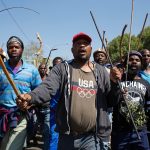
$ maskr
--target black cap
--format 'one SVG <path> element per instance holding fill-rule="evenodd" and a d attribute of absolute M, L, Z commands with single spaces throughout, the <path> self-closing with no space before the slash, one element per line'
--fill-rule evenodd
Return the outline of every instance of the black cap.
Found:
<path fill-rule="evenodd" d="M 22 41 L 19 37 L 15 36 L 12 36 L 8 39 L 7 44 L 7 50 L 9 46 L 12 42 L 16 42 L 19 43 L 22 48 L 23 49 L 24 49 L 24 45 Z"/>

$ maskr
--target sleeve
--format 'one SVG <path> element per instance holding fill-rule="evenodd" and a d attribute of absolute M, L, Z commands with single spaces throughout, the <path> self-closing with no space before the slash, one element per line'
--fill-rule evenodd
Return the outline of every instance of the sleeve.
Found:
<path fill-rule="evenodd" d="M 107 97 L 107 103 L 108 107 L 113 107 L 117 105 L 119 101 L 121 93 L 120 87 L 119 87 L 118 83 L 114 83 L 113 81 L 110 81 L 110 90 Z"/>
<path fill-rule="evenodd" d="M 148 86 L 145 97 L 145 113 L 147 117 L 146 119 L 147 123 L 146 123 L 148 131 L 150 131 L 150 84 L 148 84 Z"/>
<path fill-rule="evenodd" d="M 145 96 L 145 107 L 146 115 L 149 116 L 150 116 L 150 84 L 148 82 L 147 86 L 147 90 Z"/>
<path fill-rule="evenodd" d="M 104 67 L 103 69 L 104 81 L 103 83 L 106 96 L 107 102 L 107 107 L 112 107 L 118 104 L 119 95 L 121 90 L 119 88 L 118 84 L 111 81 L 110 79 L 110 75 L 106 69 Z"/>
<path fill-rule="evenodd" d="M 62 78 L 62 72 L 64 72 L 60 69 L 60 65 L 58 65 L 52 69 L 49 73 L 47 77 L 39 86 L 29 93 L 29 96 L 30 94 L 32 98 L 31 99 L 30 104 L 39 105 L 44 103 L 50 101 L 51 97 L 56 95 L 60 90 Z"/>

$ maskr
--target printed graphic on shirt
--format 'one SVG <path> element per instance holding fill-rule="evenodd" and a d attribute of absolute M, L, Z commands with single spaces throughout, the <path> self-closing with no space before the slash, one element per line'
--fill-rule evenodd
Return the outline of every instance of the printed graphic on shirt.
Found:
<path fill-rule="evenodd" d="M 140 128 L 141 127 L 145 124 L 146 120 L 146 114 L 145 116 L 144 106 L 145 102 L 144 97 L 146 93 L 146 89 L 145 85 L 142 84 L 142 83 L 135 81 L 127 81 L 125 82 L 121 82 L 122 89 L 126 89 L 127 91 L 127 93 L 125 95 L 126 101 L 129 107 L 129 111 L 130 110 L 132 115 L 135 122 L 135 125 Z M 123 101 L 125 100 L 121 101 L 120 106 L 121 107 L 120 112 L 126 119 L 127 122 L 131 123 L 131 121 L 128 109 L 127 108 L 125 101 Z"/>
<path fill-rule="evenodd" d="M 78 81 L 78 83 L 74 83 L 74 85 L 72 85 L 72 90 L 76 91 L 79 97 L 88 99 L 95 95 L 96 93 L 94 86 L 94 81 L 90 80 L 90 81 L 79 78 Z"/>
<path fill-rule="evenodd" d="M 89 72 L 87 73 L 79 69 L 73 69 L 71 87 L 71 101 L 70 118 L 71 130 L 82 133 L 82 132 L 86 132 L 90 131 L 94 128 L 95 130 L 96 120 L 96 101 L 95 103 L 96 95 L 96 91 L 97 87 L 94 75 L 93 76 L 93 72 Z"/>

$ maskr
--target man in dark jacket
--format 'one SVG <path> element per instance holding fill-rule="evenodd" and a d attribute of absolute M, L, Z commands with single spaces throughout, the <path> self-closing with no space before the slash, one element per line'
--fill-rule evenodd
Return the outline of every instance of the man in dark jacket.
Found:
<path fill-rule="evenodd" d="M 30 106 L 35 105 L 39 105 L 44 102 L 48 101 L 59 92 L 60 96 L 56 110 L 56 130 L 59 134 L 58 150 L 66 150 L 79 149 L 92 150 L 101 149 L 105 149 L 103 142 L 107 141 L 107 138 L 111 131 L 111 127 L 109 119 L 107 113 L 107 107 L 111 107 L 113 103 L 110 97 L 112 97 L 110 87 L 110 80 L 109 76 L 107 72 L 103 67 L 98 64 L 92 63 L 90 59 L 92 48 L 91 43 L 92 39 L 87 34 L 83 33 L 79 33 L 74 36 L 72 42 L 72 51 L 74 58 L 72 61 L 66 62 L 61 63 L 55 66 L 51 71 L 48 76 L 38 88 L 28 94 L 20 95 L 17 101 L 20 108 L 25 110 Z M 116 86 L 111 89 L 115 90 Z M 114 76 L 119 78 L 119 73 L 118 76 Z M 112 93 L 115 94 L 115 92 Z"/>

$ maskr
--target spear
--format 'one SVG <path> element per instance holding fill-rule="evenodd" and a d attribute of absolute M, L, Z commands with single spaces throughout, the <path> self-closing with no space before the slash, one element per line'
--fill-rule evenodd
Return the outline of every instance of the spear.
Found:
<path fill-rule="evenodd" d="M 93 15 L 91 11 L 90 12 L 91 16 L 95 25 L 97 32 L 101 41 L 108 56 L 109 61 L 111 65 L 112 68 L 113 66 L 113 65 L 109 55 L 108 50 L 107 50 L 103 40 L 102 39 L 101 35 L 98 28 Z M 141 138 L 140 137 L 136 126 L 131 112 L 127 103 L 126 98 L 124 94 L 122 94 L 122 96 L 125 102 L 127 109 L 129 113 L 129 115 L 131 119 L 132 123 L 136 133 L 139 140 L 141 140 Z M 122 87 L 121 89 L 121 82 L 120 84 L 119 79 L 117 82 L 121 91 Z"/>

